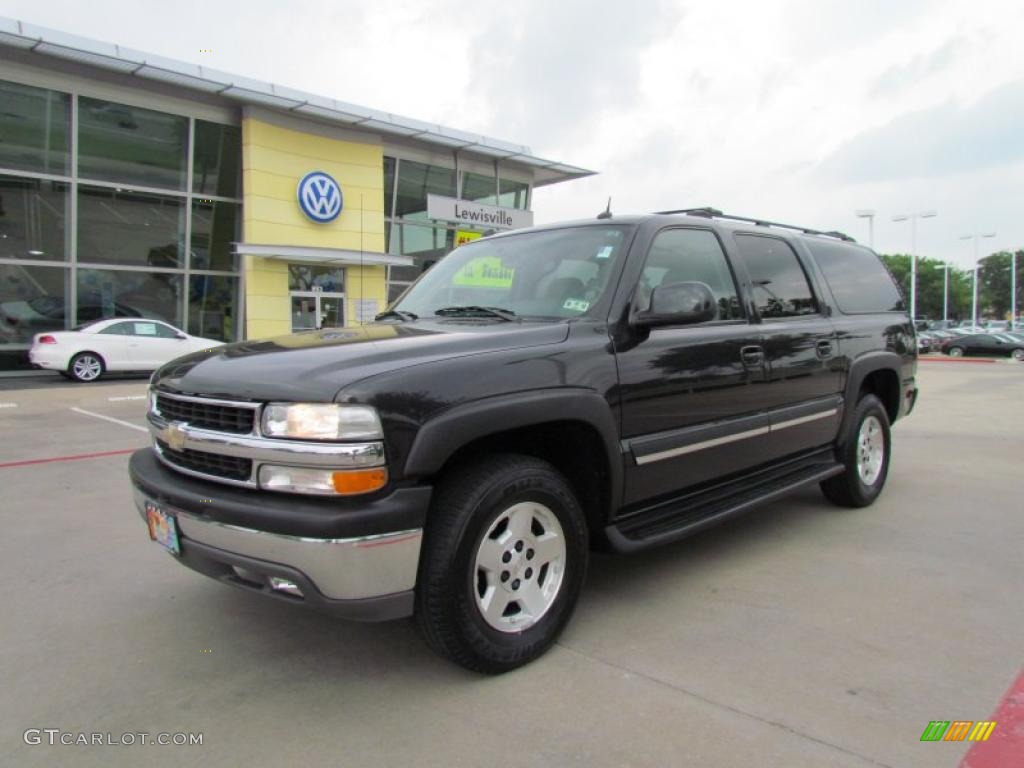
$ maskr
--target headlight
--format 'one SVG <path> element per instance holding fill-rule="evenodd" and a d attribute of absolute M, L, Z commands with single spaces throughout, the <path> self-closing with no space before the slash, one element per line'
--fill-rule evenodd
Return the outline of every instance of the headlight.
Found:
<path fill-rule="evenodd" d="M 339 440 L 382 439 L 382 430 L 376 410 L 368 406 L 329 404 L 301 404 L 271 403 L 263 408 L 262 425 L 263 434 L 269 437 L 314 440 Z"/>

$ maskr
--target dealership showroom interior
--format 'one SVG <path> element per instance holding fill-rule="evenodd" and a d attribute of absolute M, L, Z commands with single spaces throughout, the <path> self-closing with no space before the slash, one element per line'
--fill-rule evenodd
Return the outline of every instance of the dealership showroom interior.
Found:
<path fill-rule="evenodd" d="M 0 662 L 0 764 L 14 766 L 483 766 L 509 760 L 528 766 L 1024 767 L 1024 287 L 1024 58 L 1018 54 L 1024 7 L 1010 0 L 871 3 L 659 0 L 460 5 L 445 0 L 138 3 L 0 0 L 0 554 L 7 574 Z"/>

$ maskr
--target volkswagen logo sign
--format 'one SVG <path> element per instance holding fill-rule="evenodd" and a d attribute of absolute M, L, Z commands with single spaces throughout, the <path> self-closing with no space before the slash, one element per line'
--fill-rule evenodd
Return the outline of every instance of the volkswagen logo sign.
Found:
<path fill-rule="evenodd" d="M 340 214 L 343 204 L 341 188 L 331 176 L 321 171 L 313 171 L 308 173 L 299 181 L 297 189 L 297 197 L 299 206 L 303 213 L 311 220 L 318 223 L 326 223 L 332 221 Z"/>

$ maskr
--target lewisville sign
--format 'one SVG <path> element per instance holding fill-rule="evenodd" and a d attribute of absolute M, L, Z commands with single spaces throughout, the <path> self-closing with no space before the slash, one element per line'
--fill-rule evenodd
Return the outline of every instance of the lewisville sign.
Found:
<path fill-rule="evenodd" d="M 486 229 L 516 229 L 533 225 L 533 211 L 501 207 L 436 195 L 427 194 L 427 214 L 428 218 L 474 225 Z"/>

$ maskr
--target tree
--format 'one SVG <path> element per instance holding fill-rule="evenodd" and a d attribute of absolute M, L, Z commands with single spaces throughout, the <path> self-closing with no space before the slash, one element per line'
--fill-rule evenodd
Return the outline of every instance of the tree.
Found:
<path fill-rule="evenodd" d="M 942 261 L 925 257 L 917 257 L 917 316 L 940 320 L 943 316 L 944 292 L 944 270 Z M 949 318 L 954 319 L 966 319 L 970 317 L 972 294 L 972 276 L 970 272 L 949 268 Z M 909 308 L 911 265 L 911 256 L 906 254 L 880 254 L 881 258 L 904 293 Z"/>
<path fill-rule="evenodd" d="M 1011 308 L 1011 271 L 1012 254 L 1006 250 L 988 255 L 979 261 L 979 315 L 984 308 L 984 314 L 999 319 L 1006 318 Z M 1024 276 L 1024 251 L 1017 251 L 1017 273 L 1018 311 L 1021 306 L 1021 281 Z"/>

